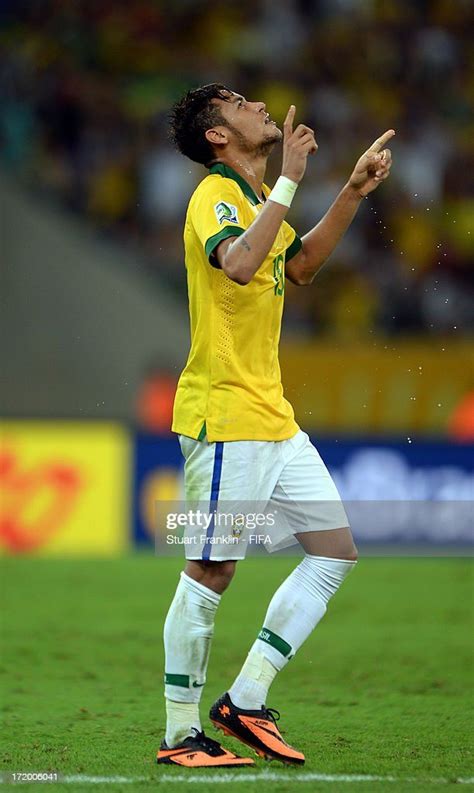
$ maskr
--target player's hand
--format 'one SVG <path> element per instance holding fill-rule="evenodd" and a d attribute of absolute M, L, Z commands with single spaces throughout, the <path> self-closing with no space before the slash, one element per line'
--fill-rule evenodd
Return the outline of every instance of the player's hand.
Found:
<path fill-rule="evenodd" d="M 293 125 L 296 109 L 294 105 L 290 105 L 283 127 L 283 158 L 281 175 L 286 177 L 299 184 L 306 170 L 307 159 L 308 155 L 316 152 L 318 148 L 313 130 L 303 124 L 299 124 L 293 132 Z"/>
<path fill-rule="evenodd" d="M 381 182 L 388 178 L 392 162 L 391 153 L 390 149 L 383 148 L 388 141 L 395 135 L 395 131 L 391 128 L 381 135 L 359 159 L 349 180 L 349 185 L 358 192 L 361 197 L 364 197 L 378 187 Z"/>

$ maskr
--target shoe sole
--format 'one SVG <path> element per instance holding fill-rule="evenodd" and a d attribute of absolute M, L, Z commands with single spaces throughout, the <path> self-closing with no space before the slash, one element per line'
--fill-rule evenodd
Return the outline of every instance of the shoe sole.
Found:
<path fill-rule="evenodd" d="M 177 767 L 184 768 L 220 768 L 231 767 L 233 768 L 254 766 L 254 761 L 252 760 L 249 762 L 231 762 L 215 764 L 211 764 L 203 763 L 199 765 L 188 765 L 180 763 L 175 762 L 172 758 L 166 758 L 158 759 L 157 757 L 156 762 L 158 764 L 173 765 Z"/>
<path fill-rule="evenodd" d="M 256 746 L 234 732 L 227 726 L 224 726 L 222 723 L 211 718 L 211 721 L 217 730 L 221 730 L 226 735 L 235 738 L 251 748 L 257 755 L 266 760 L 270 761 L 275 759 L 287 765 L 295 765 L 299 766 L 304 765 L 305 760 L 296 760 L 284 757 L 276 753 L 271 752 L 271 750 L 266 751 L 261 748 Z"/>

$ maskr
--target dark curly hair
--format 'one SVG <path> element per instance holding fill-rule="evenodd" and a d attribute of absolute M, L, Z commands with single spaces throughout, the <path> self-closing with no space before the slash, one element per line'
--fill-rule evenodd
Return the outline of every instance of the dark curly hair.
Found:
<path fill-rule="evenodd" d="M 206 165 L 216 157 L 211 144 L 207 140 L 205 136 L 206 131 L 216 125 L 226 125 L 226 122 L 220 111 L 219 106 L 211 100 L 218 99 L 227 100 L 232 92 L 225 85 L 218 83 L 212 83 L 187 92 L 185 96 L 173 105 L 170 115 L 170 135 L 171 139 L 179 151 L 194 161 Z"/>

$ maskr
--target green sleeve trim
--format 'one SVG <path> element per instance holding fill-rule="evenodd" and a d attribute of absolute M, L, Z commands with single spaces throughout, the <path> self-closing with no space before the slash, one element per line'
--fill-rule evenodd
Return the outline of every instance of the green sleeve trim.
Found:
<path fill-rule="evenodd" d="M 289 656 L 292 650 L 292 646 L 279 636 L 267 628 L 263 627 L 259 634 L 257 638 L 262 641 L 267 643 L 273 647 L 285 657 Z"/>
<path fill-rule="evenodd" d="M 237 237 L 243 234 L 245 230 L 237 226 L 227 226 L 208 239 L 205 245 L 205 253 L 212 266 L 219 267 L 217 263 L 210 258 L 213 257 L 214 251 L 221 242 L 226 239 L 232 237 Z"/>
<path fill-rule="evenodd" d="M 296 233 L 294 240 L 286 250 L 285 259 L 285 263 L 289 261 L 292 258 L 301 250 L 302 246 L 302 242 L 299 236 Z"/>

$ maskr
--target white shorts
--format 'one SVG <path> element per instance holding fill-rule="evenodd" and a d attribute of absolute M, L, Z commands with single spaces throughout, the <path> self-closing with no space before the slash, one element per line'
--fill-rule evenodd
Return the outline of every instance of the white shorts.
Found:
<path fill-rule="evenodd" d="M 268 551 L 280 550 L 294 544 L 296 533 L 328 530 L 350 526 L 336 487 L 316 448 L 312 445 L 307 434 L 300 430 L 290 439 L 276 442 L 254 441 L 206 442 L 179 435 L 180 446 L 185 459 L 184 477 L 186 505 L 206 514 L 184 528 L 186 558 L 192 560 L 207 560 L 216 561 L 244 559 L 248 547 L 263 544 Z"/>

